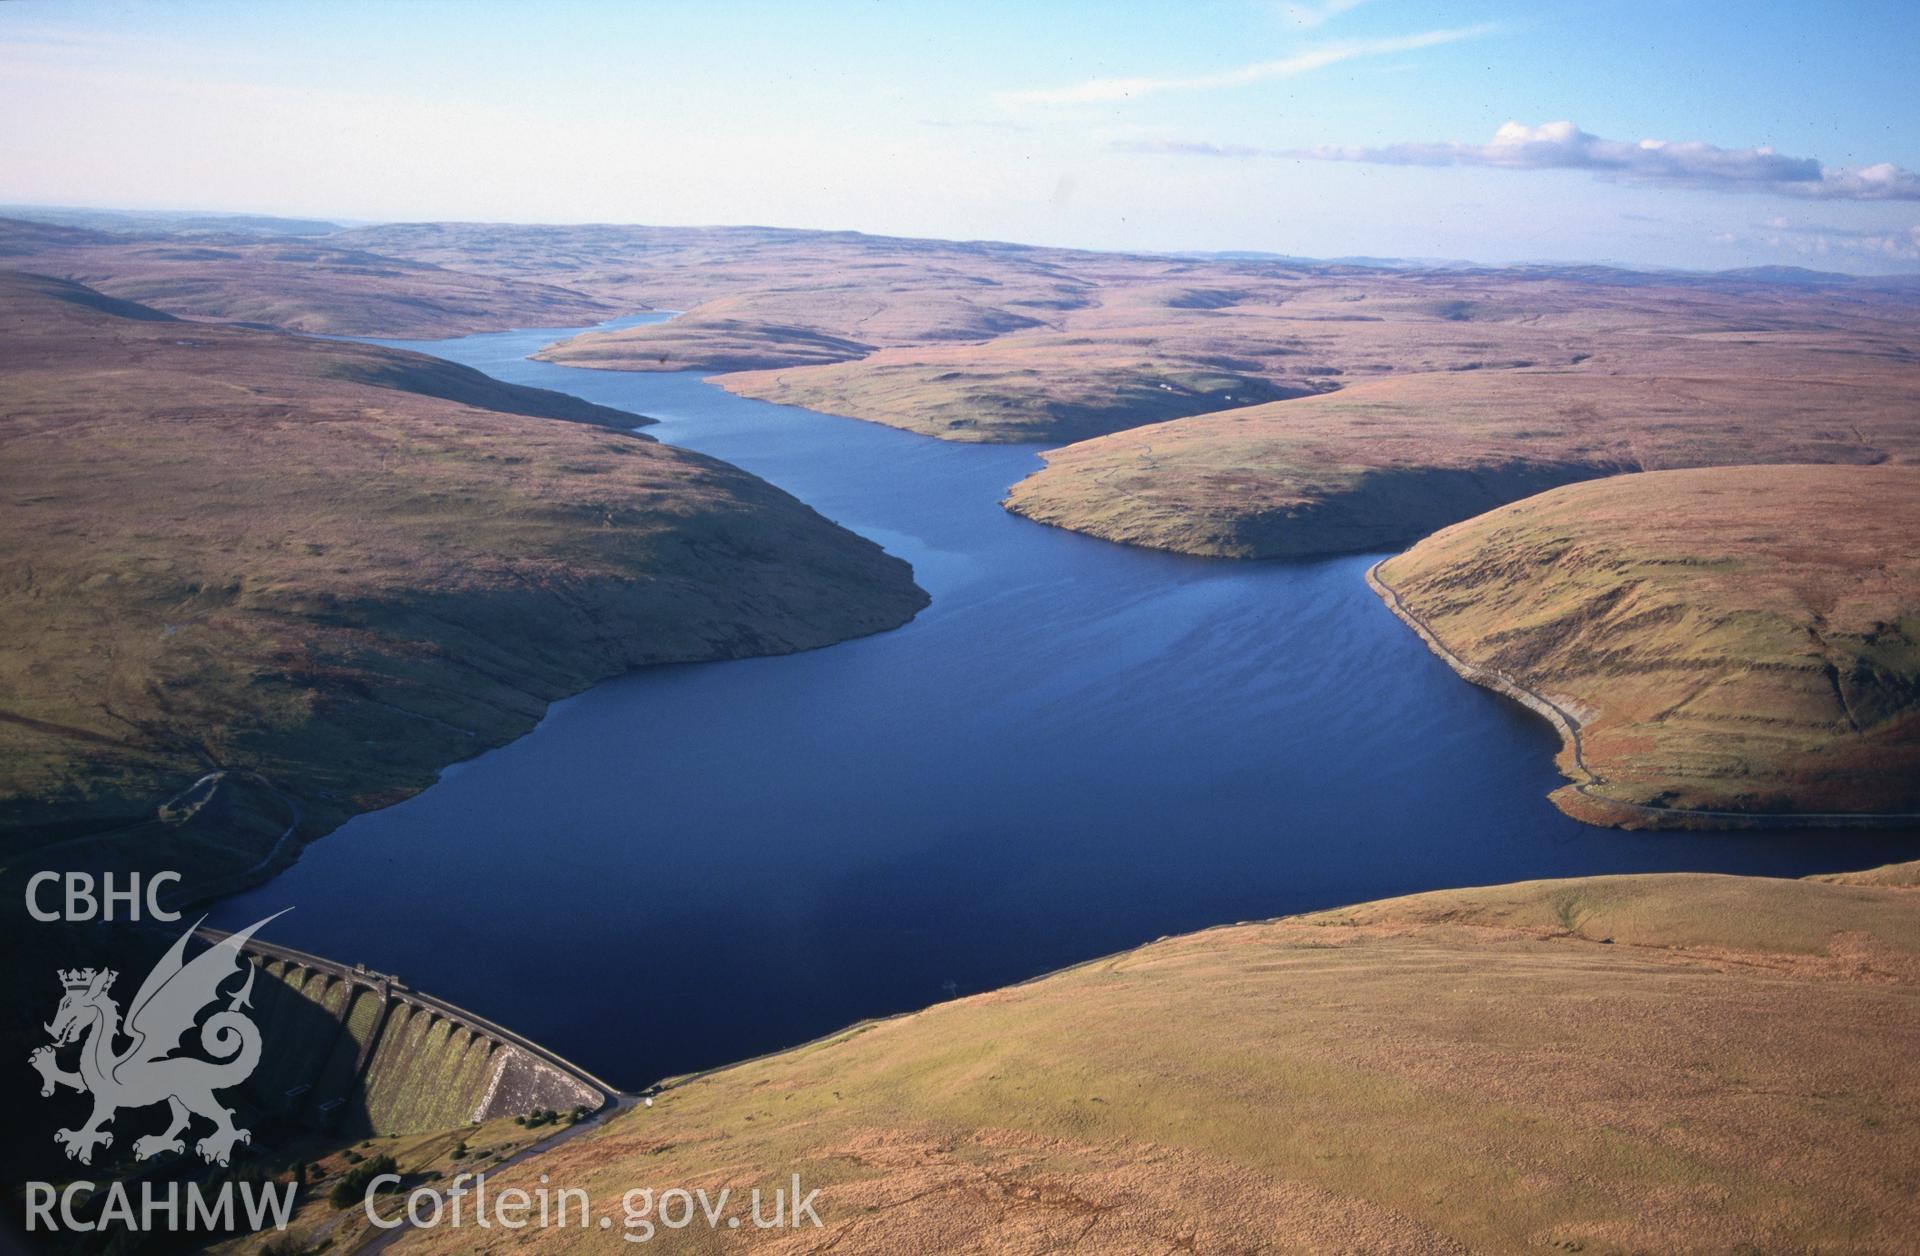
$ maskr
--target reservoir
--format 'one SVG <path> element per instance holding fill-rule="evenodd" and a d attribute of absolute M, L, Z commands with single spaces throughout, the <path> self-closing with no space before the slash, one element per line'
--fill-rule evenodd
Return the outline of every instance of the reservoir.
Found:
<path fill-rule="evenodd" d="M 448 769 L 432 789 L 325 836 L 275 881 L 216 907 L 212 922 L 230 928 L 290 906 L 270 940 L 383 970 L 521 1031 L 623 1087 L 792 1045 L 856 1021 L 990 988 L 1175 932 L 1429 889 L 1583 874 L 1679 870 L 1805 875 L 1914 857 L 1915 836 L 1885 833 L 1628 834 L 1573 823 L 1547 802 L 1557 741 L 1544 721 L 1457 678 L 1374 598 L 1361 576 L 1376 554 L 1297 564 L 1220 562 L 1124 548 L 1017 519 L 997 505 L 1007 488 L 1039 465 L 1035 448 L 953 444 L 866 423 L 735 397 L 688 374 L 603 372 L 532 362 L 525 355 L 571 332 L 556 328 L 398 345 L 662 420 L 649 435 L 717 456 L 764 477 L 911 563 L 933 604 L 903 629 L 802 655 L 644 670 L 555 705 L 530 736 Z"/>

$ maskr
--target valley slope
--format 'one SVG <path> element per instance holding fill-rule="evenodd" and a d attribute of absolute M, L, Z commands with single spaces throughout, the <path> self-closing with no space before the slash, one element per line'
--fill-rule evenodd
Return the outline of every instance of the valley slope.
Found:
<path fill-rule="evenodd" d="M 1418 373 L 1360 383 L 1330 394 L 1136 429 L 1047 452 L 1047 467 L 1012 488 L 1007 507 L 1029 518 L 1120 542 L 1198 554 L 1251 558 L 1302 557 L 1399 547 L 1441 527 L 1555 485 L 1625 472 L 1749 463 L 1908 463 L 1920 461 L 1920 316 L 1888 309 L 1853 333 L 1810 325 L 1728 332 L 1642 333 L 1591 346 L 1578 363 L 1554 367 Z"/>
<path fill-rule="evenodd" d="M 538 281 L 688 312 L 663 324 L 581 334 L 541 351 L 554 362 L 623 370 L 711 370 L 714 383 L 744 395 L 862 418 L 954 441 L 1051 443 L 1044 468 L 1011 488 L 1005 505 L 1024 517 L 1114 541 L 1211 557 L 1299 558 L 1400 548 L 1444 527 L 1556 487 L 1613 476 L 1672 469 L 1804 464 L 1868 467 L 1920 463 L 1920 290 L 1908 283 L 1780 271 L 1696 275 L 1575 267 L 1388 269 L 1264 259 L 1183 258 L 757 229 L 523 228 L 428 223 L 343 234 L 358 246 L 523 282 Z M 1655 755 L 1608 777 L 1621 799 L 1723 799 L 1733 810 L 1876 811 L 1901 790 L 1857 756 L 1869 744 L 1898 758 L 1912 731 L 1899 720 L 1867 732 L 1791 706 L 1759 660 L 1740 673 L 1737 642 L 1712 660 L 1687 658 L 1716 678 L 1744 674 L 1760 708 L 1708 763 Z M 1631 627 L 1610 620 L 1589 627 L 1581 647 L 1681 673 L 1677 661 L 1648 662 Z M 1633 720 L 1641 735 L 1700 748 L 1697 705 L 1664 732 L 1652 707 Z M 1845 553 L 1848 526 L 1873 527 L 1855 510 L 1811 525 L 1810 532 Z M 1746 556 L 1726 537 L 1724 554 L 1766 586 L 1764 545 Z M 1778 719 L 1797 730 L 1756 759 L 1751 751 Z M 1859 768 L 1786 769 L 1787 742 L 1816 761 Z"/>
<path fill-rule="evenodd" d="M 628 310 L 555 285 L 477 275 L 336 245 L 326 238 L 262 239 L 256 236 L 209 233 L 132 235 L 0 218 L 0 267 L 63 278 L 179 316 L 319 334 L 430 338 L 519 327 L 570 326 L 603 321 Z"/>
<path fill-rule="evenodd" d="M 1062 443 L 1133 432 L 1064 451 L 1012 500 L 1035 517 L 1117 539 L 1206 553 L 1326 553 L 1389 534 L 1402 541 L 1548 484 L 1622 470 L 1746 461 L 1869 461 L 1910 456 L 1920 351 L 1913 286 L 1815 275 L 1637 273 L 1597 267 L 1399 270 L 1278 260 L 1227 260 L 751 228 L 540 227 L 476 224 L 397 224 L 329 236 L 337 244 L 506 280 L 561 285 L 615 304 L 685 310 L 668 323 L 581 334 L 542 350 L 546 360 L 609 370 L 708 370 L 729 391 L 961 441 Z"/>
<path fill-rule="evenodd" d="M 631 433 L 640 418 L 407 352 L 183 321 L 57 278 L 0 273 L 0 571 L 0 861 L 11 875 L 49 857 L 63 867 L 180 868 L 196 897 L 295 853 L 297 841 L 429 785 L 440 767 L 526 733 L 551 701 L 640 665 L 802 650 L 901 624 L 926 603 L 907 566 L 766 483 L 720 462 Z"/>
<path fill-rule="evenodd" d="M 1561 766 L 1576 783 L 1553 795 L 1563 809 L 1581 818 L 1632 825 L 1694 822 L 1679 811 L 1890 813 L 1920 812 L 1920 467 L 1755 466 L 1635 474 L 1556 489 L 1446 528 L 1379 566 L 1390 600 L 1468 665 L 1535 691 L 1579 723 L 1579 762 L 1569 740 Z"/>
<path fill-rule="evenodd" d="M 635 1187 L 773 1192 L 797 1172 L 825 1227 L 781 1233 L 658 1229 L 663 1249 L 871 1252 L 954 1250 L 1198 1251 L 1895 1250 L 1920 1223 L 1911 1166 L 1920 1162 L 1920 1084 L 1902 1067 L 1920 1033 L 1920 898 L 1909 866 L 1807 882 L 1705 875 L 1598 877 L 1435 893 L 1168 939 L 1031 982 L 858 1027 L 807 1046 L 672 1084 L 653 1104 L 488 1179 L 490 1191 L 549 1182 L 584 1189 L 604 1215 Z M 628 1246 L 613 1232 L 548 1229 L 518 1233 L 515 1250 L 612 1252 Z M 474 1233 L 447 1228 L 408 1236 L 401 1251 L 470 1251 Z"/>
<path fill-rule="evenodd" d="M 580 318 L 651 307 L 686 311 L 664 323 L 579 334 L 539 351 L 553 362 L 621 371 L 701 370 L 733 392 L 961 441 L 1050 443 L 1045 468 L 1011 488 L 1005 505 L 1027 518 L 1120 542 L 1202 555 L 1289 559 L 1401 547 L 1443 527 L 1557 486 L 1639 471 L 1760 464 L 1908 464 L 1920 462 L 1920 290 L 1909 284 L 1803 273 L 1647 274 L 1593 267 L 1391 269 L 1294 261 L 1141 255 L 776 229 L 418 223 L 359 228 L 301 240 L 211 237 L 147 239 L 20 223 L 0 243 L 191 315 L 257 319 L 294 327 L 457 326 Z"/>

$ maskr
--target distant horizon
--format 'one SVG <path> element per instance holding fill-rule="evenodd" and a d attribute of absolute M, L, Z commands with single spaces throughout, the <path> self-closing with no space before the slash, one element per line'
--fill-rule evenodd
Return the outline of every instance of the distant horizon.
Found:
<path fill-rule="evenodd" d="M 668 223 L 601 219 L 574 222 L 454 217 L 440 218 L 363 218 L 317 212 L 293 214 L 258 210 L 0 202 L 0 217 L 59 226 L 77 225 L 29 216 L 34 212 L 108 216 L 117 215 L 169 218 L 252 219 L 292 223 L 311 222 L 328 224 L 343 231 L 380 226 L 445 225 L 520 227 L 596 227 L 683 230 L 759 230 L 961 244 L 1059 250 L 1121 256 L 1196 258 L 1230 262 L 1236 260 L 1291 260 L 1323 264 L 1366 266 L 1370 263 L 1399 263 L 1407 269 L 1501 269 L 1590 267 L 1632 273 L 1712 276 L 1747 271 L 1785 271 L 1852 279 L 1920 279 L 1920 265 L 1904 270 L 1850 271 L 1783 261 L 1719 267 L 1649 264 L 1606 258 L 1539 257 L 1498 260 L 1464 257 L 1409 256 L 1378 253 L 1308 254 L 1261 248 L 1115 248 L 1000 238 L 920 235 L 846 227 L 799 227 L 767 222 Z M 288 238 L 313 238 L 289 231 Z"/>
<path fill-rule="evenodd" d="M 1503 266 L 1531 258 L 1701 272 L 1785 263 L 1856 275 L 1920 269 L 1920 129 L 1908 85 L 1920 55 L 1920 24 L 1895 0 L 1761 12 L 1729 0 L 1508 3 L 1503 0 L 1229 0 L 1197 10 L 1148 4 L 881 8 L 848 0 L 791 6 L 557 0 L 535 12 L 497 0 L 252 4 L 201 0 L 153 6 L 110 0 L 0 4 L 1 201 L 47 205 L 212 205 L 211 210 L 372 221 L 755 223 L 917 238 L 1006 240 L 1093 250 L 1472 258 Z"/>

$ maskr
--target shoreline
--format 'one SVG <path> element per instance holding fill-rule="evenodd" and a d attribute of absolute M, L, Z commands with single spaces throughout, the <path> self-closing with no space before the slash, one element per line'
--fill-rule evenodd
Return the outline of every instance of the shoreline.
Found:
<path fill-rule="evenodd" d="M 685 1081 L 693 1080 L 710 1074 L 714 1072 L 734 1068 L 747 1061 L 736 1059 L 730 1059 L 723 1063 L 710 1065 L 703 1068 L 697 1068 L 690 1072 L 674 1073 L 663 1070 L 649 1070 L 650 1074 L 656 1078 L 652 1085 L 664 1087 L 671 1087 Z M 910 1015 L 914 1011 L 924 1009 L 911 1009 L 906 1012 L 888 1015 L 875 1018 L 871 1017 L 849 1018 L 849 1022 L 837 1028 L 829 1030 L 820 1036 L 816 1041 L 830 1041 L 861 1031 L 864 1027 L 889 1020 L 899 1015 Z M 1205 556 L 1166 550 L 1157 550 L 1153 547 L 1126 543 L 1122 543 L 1123 548 L 1136 550 L 1143 553 L 1155 553 L 1166 554 L 1170 557 L 1179 559 L 1186 563 L 1193 564 L 1205 563 L 1215 567 L 1225 567 Z M 860 428 L 873 429 L 883 428 L 887 425 L 848 419 L 844 416 L 835 416 L 816 411 L 805 411 L 805 413 L 836 422 L 846 424 L 849 431 L 854 430 L 853 425 L 858 424 Z M 702 376 L 701 393 L 711 390 L 727 396 L 735 396 L 731 392 L 709 378 Z M 781 487 L 783 491 L 795 494 L 803 503 L 808 499 L 799 495 L 803 490 L 798 487 L 789 488 L 776 481 L 776 487 Z M 792 1045 L 771 1048 L 763 1054 L 778 1054 L 783 1051 L 793 1049 Z M 643 376 L 654 374 L 699 374 L 695 372 L 677 372 L 663 373 L 637 372 L 632 374 Z M 1568 726 L 1568 736 L 1578 737 L 1577 724 L 1571 722 Z M 1330 561 L 1342 556 L 1338 555 L 1328 555 L 1316 561 Z M 1382 632 L 1397 636 L 1398 629 L 1381 629 Z M 1347 569 L 1342 579 L 1350 579 L 1352 569 Z M 1371 584 L 1373 578 L 1373 570 L 1366 570 Z M 339 949 L 331 945 L 320 948 L 324 950 L 332 950 Z M 564 364 L 565 369 L 579 369 L 571 364 Z M 1445 657 L 1444 646 L 1435 650 Z M 1830 864 L 1816 865 L 1823 869 L 1833 866 Z M 1362 562 L 1355 562 L 1354 566 L 1366 567 Z M 1583 818 L 1572 814 L 1571 819 L 1582 820 Z M 519 1020 L 519 1017 L 509 1016 L 508 1020 Z M 1609 802 L 1612 800 L 1598 799 L 1597 802 Z M 1513 874 L 1509 872 L 1502 874 L 1510 878 Z M 670 439 L 665 443 L 674 444 L 675 440 Z M 1083 960 L 1078 963 L 1095 962 L 1091 960 Z M 921 441 L 931 439 L 921 435 Z M 1360 611 L 1355 613 L 1364 615 L 1369 612 Z M 1028 519 L 1027 522 L 1040 522 L 1042 521 Z M 1070 963 L 1067 967 L 1071 968 L 1078 965 Z M 1563 718 L 1571 719 L 1562 711 Z M 1533 749 L 1526 749 L 1526 753 L 1531 754 Z M 759 1056 L 752 1056 L 747 1059 L 762 1058 Z M 1497 881 L 1490 881 L 1490 883 L 1504 883 Z M 720 453 L 709 456 L 722 456 Z M 1349 551 L 1348 558 L 1354 553 Z M 1356 603 L 1357 607 L 1365 603 Z M 1377 594 L 1381 591 L 1376 587 Z M 1064 531 L 1071 531 L 1068 529 L 1060 529 Z M 1373 566 L 1378 567 L 1378 561 Z M 1413 621 L 1408 621 L 1411 627 Z M 909 436 L 916 435 L 908 432 Z M 1016 514 L 1019 512 L 1006 512 Z M 1351 585 L 1345 586 L 1350 589 Z"/>
<path fill-rule="evenodd" d="M 1561 706 L 1507 674 L 1485 668 L 1464 659 L 1446 646 L 1426 623 L 1406 607 L 1399 593 L 1378 572 L 1388 557 L 1369 565 L 1364 574 L 1369 588 L 1379 597 L 1390 613 L 1415 632 L 1423 643 L 1465 681 L 1505 696 L 1550 722 L 1561 739 L 1563 749 L 1586 780 L 1571 780 L 1565 788 L 1604 811 L 1610 807 L 1628 813 L 1620 821 L 1598 822 L 1568 806 L 1559 789 L 1548 796 L 1557 808 L 1575 820 L 1605 827 L 1710 828 L 1731 830 L 1781 828 L 1896 828 L 1920 823 L 1920 813 L 1858 813 L 1748 812 L 1656 807 L 1595 794 L 1592 787 L 1608 783 L 1585 762 L 1580 720 Z M 1636 819 L 1647 823 L 1639 826 L 1630 822 Z"/>

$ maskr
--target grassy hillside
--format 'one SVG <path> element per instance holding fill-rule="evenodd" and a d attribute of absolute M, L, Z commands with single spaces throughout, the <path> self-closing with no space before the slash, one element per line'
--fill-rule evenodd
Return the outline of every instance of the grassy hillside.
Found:
<path fill-rule="evenodd" d="M 334 245 L 323 239 L 273 240 L 244 235 L 130 236 L 0 218 L 0 267 L 66 278 L 182 317 L 242 323 L 310 333 L 430 338 L 519 327 L 570 326 L 598 322 L 628 310 L 558 286 L 471 274 Z"/>
<path fill-rule="evenodd" d="M 1058 443 L 1214 410 L 1225 404 L 1251 404 L 1313 393 L 1307 383 L 1272 382 L 1234 362 L 1203 352 L 1183 352 L 1150 336 L 1089 339 L 1051 334 L 1008 338 L 987 344 L 880 350 L 839 364 L 744 371 L 719 376 L 715 383 L 744 396 L 879 422 L 951 441 Z M 598 342 L 590 334 L 567 344 Z"/>
<path fill-rule="evenodd" d="M 643 371 L 673 371 L 699 369 L 714 371 L 750 371 L 765 367 L 825 364 L 860 357 L 871 351 L 872 346 L 802 327 L 782 326 L 728 317 L 722 309 L 709 308 L 697 316 L 682 316 L 664 324 L 652 324 L 575 337 L 543 349 L 532 356 L 564 365 Z"/>
<path fill-rule="evenodd" d="M 1459 291 L 1458 280 L 1335 270 L 1237 269 L 1151 258 L 1116 258 L 1075 268 L 1085 281 L 1073 305 L 1049 313 L 1046 325 L 967 343 L 890 347 L 839 365 L 726 375 L 717 382 L 745 395 L 876 421 L 951 440 L 1060 443 L 1335 390 L 1344 384 L 1407 371 L 1473 370 L 1571 362 L 1593 316 L 1571 310 L 1564 295 L 1535 286 L 1528 319 L 1506 318 L 1497 329 L 1452 316 L 1456 302 L 1432 299 L 1432 291 Z"/>
<path fill-rule="evenodd" d="M 303 838 L 428 785 L 440 767 L 525 733 L 552 700 L 639 665 L 801 650 L 898 625 L 926 602 L 906 566 L 765 483 L 722 463 L 629 433 L 637 418 L 409 353 L 180 321 L 61 280 L 0 273 L 0 660 L 0 866 L 18 874 L 37 860 L 185 868 L 200 893 L 264 857 L 290 823 Z"/>
<path fill-rule="evenodd" d="M 1437 893 L 1170 939 L 1018 987 L 958 1000 L 673 1086 L 655 1103 L 495 1177 L 493 1189 L 550 1182 L 586 1188 L 605 1212 L 631 1187 L 769 1188 L 799 1172 L 827 1229 L 784 1236 L 664 1229 L 652 1244 L 667 1250 L 738 1250 L 755 1237 L 772 1250 L 1226 1251 L 1231 1250 L 1456 1251 L 1897 1250 L 1920 1224 L 1920 1082 L 1902 1067 L 1920 1033 L 1920 897 L 1905 889 L 1718 876 L 1596 877 Z M 619 1233 L 526 1229 L 513 1250 L 619 1251 Z M 475 1231 L 413 1235 L 400 1250 L 471 1251 Z"/>
<path fill-rule="evenodd" d="M 1764 276 L 1647 275 L 1593 268 L 1397 271 L 1264 260 L 1198 259 L 749 228 L 535 227 L 413 223 L 341 233 L 336 243 L 519 281 L 561 284 L 611 302 L 686 310 L 670 323 L 579 335 L 541 351 L 549 360 L 612 370 L 709 370 L 731 391 L 964 441 L 1064 443 L 1140 428 L 1132 438 L 1068 451 L 1016 501 L 1036 517 L 1120 539 L 1200 552 L 1315 553 L 1389 534 L 1399 542 L 1545 485 L 1614 470 L 1750 460 L 1873 460 L 1884 439 L 1871 428 L 1889 404 L 1910 419 L 1915 405 L 1915 294 L 1861 282 L 1773 283 Z M 1831 452 L 1790 451 L 1796 412 L 1817 416 Z M 1854 391 L 1864 396 L 1865 438 L 1852 434 Z M 1267 403 L 1328 393 L 1303 409 Z"/>
<path fill-rule="evenodd" d="M 750 322 L 880 346 L 985 339 L 1017 329 L 1041 326 L 1060 311 L 1083 303 L 1082 290 L 1094 280 L 1078 268 L 1107 262 L 1106 256 L 1061 249 L 754 227 L 544 226 L 474 223 L 415 223 L 361 228 L 330 237 L 331 243 L 476 274 L 528 282 L 554 283 L 628 306 L 686 310 L 697 322 Z M 649 355 L 635 350 L 636 369 L 645 369 Z M 723 325 L 715 330 L 723 341 L 730 333 Z"/>
<path fill-rule="evenodd" d="M 1423 373 L 1359 383 L 1330 394 L 1137 429 L 1050 452 L 1046 468 L 1014 487 L 1006 504 L 1027 517 L 1117 541 L 1190 553 L 1258 558 L 1293 557 L 1399 547 L 1441 527 L 1556 485 L 1622 472 L 1743 463 L 1863 463 L 1920 461 L 1920 316 L 1900 325 L 1755 331 L 1745 335 L 1644 333 L 1598 346 L 1576 365 Z"/>
<path fill-rule="evenodd" d="M 1608 798 L 1661 807 L 1757 812 L 1920 812 L 1920 467 L 1769 466 L 1638 474 L 1557 489 L 1447 528 L 1381 565 L 1379 576 L 1451 652 L 1539 692 L 1578 719 L 1584 769 L 1564 750 L 1561 766 L 1584 789 L 1564 788 L 1554 797 L 1569 813 L 1603 822 L 1659 822 L 1603 805 Z"/>

